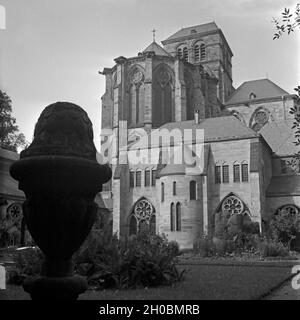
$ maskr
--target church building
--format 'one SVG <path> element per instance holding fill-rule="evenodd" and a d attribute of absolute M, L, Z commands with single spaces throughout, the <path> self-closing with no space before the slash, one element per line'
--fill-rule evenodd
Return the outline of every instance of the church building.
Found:
<path fill-rule="evenodd" d="M 121 238 L 126 238 L 145 229 L 153 233 L 164 234 L 171 240 L 177 241 L 181 249 L 191 249 L 196 239 L 207 234 L 213 235 L 216 213 L 225 212 L 230 216 L 242 215 L 259 224 L 261 231 L 281 209 L 293 214 L 300 214 L 300 183 L 299 164 L 290 161 L 296 150 L 292 128 L 293 117 L 288 110 L 295 105 L 295 96 L 287 92 L 268 79 L 246 81 L 236 89 L 232 86 L 232 52 L 222 31 L 214 22 L 205 24 L 181 29 L 162 42 L 163 47 L 154 41 L 146 48 L 133 57 L 118 56 L 112 68 L 105 68 L 101 73 L 106 77 L 106 90 L 102 98 L 102 154 L 107 154 L 107 143 L 113 135 L 113 147 L 109 148 L 113 174 L 112 180 L 104 186 L 102 196 L 105 209 L 111 215 L 113 231 Z M 174 160 L 179 150 L 184 150 L 197 160 L 193 163 Z M 153 154 L 151 161 L 132 162 L 133 155 Z M 148 143 L 155 134 L 162 135 L 158 143 Z M 186 132 L 191 132 L 191 140 L 182 139 Z M 201 146 L 201 156 L 192 151 Z M 167 133 L 171 134 L 171 139 L 163 141 Z M 202 139 L 197 139 L 197 132 L 203 133 Z"/>

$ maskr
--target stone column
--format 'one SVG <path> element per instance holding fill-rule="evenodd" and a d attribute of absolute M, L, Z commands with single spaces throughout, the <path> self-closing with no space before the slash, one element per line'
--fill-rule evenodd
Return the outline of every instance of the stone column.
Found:
<path fill-rule="evenodd" d="M 175 116 L 175 121 L 182 121 L 186 120 L 186 91 L 184 79 L 184 67 L 183 62 L 181 62 L 179 58 L 176 58 L 175 63 Z"/>
<path fill-rule="evenodd" d="M 144 128 L 147 132 L 151 131 L 152 125 L 152 81 L 153 67 L 152 65 L 154 53 L 148 52 L 146 53 L 145 70 L 145 98 L 144 119 Z"/>

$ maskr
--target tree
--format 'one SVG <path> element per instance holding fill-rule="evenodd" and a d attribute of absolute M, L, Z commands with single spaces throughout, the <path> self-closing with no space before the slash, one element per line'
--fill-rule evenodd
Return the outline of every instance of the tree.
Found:
<path fill-rule="evenodd" d="M 0 90 L 0 147 L 12 151 L 16 152 L 18 147 L 24 147 L 26 144 L 25 136 L 19 132 L 18 126 L 16 124 L 16 119 L 11 115 L 12 111 L 11 100 L 9 96 L 4 92 Z"/>
<path fill-rule="evenodd" d="M 295 8 L 294 12 L 289 8 L 285 8 L 281 14 L 281 18 L 273 18 L 273 22 L 275 25 L 276 31 L 274 35 L 273 40 L 278 39 L 286 32 L 289 34 L 300 28 L 300 3 L 298 3 Z M 296 91 L 295 102 L 295 107 L 290 109 L 290 113 L 294 115 L 295 119 L 294 120 L 292 129 L 295 129 L 295 139 L 296 137 L 295 145 L 300 147 L 300 86 L 297 86 L 294 90 Z M 292 167 L 300 163 L 300 151 L 295 154 L 293 159 L 291 162 Z"/>
<path fill-rule="evenodd" d="M 276 32 L 274 35 L 273 40 L 275 39 L 279 39 L 283 34 L 283 33 L 287 31 L 289 35 L 292 31 L 293 33 L 297 27 L 300 27 L 300 4 L 299 2 L 296 6 L 295 10 L 293 13 L 289 8 L 285 8 L 283 12 L 280 14 L 282 15 L 281 19 L 277 18 L 273 18 L 273 24 L 274 22 L 276 28 Z"/>

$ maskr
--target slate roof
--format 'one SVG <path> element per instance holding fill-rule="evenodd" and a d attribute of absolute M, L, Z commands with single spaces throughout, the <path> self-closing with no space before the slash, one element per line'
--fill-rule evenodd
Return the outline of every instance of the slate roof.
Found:
<path fill-rule="evenodd" d="M 143 51 L 143 53 L 150 52 L 155 52 L 156 55 L 165 56 L 166 56 L 170 57 L 169 53 L 158 44 L 154 41 Z"/>
<path fill-rule="evenodd" d="M 178 129 L 182 130 L 187 129 L 204 129 L 204 142 L 210 142 L 232 140 L 251 138 L 259 137 L 259 133 L 254 132 L 254 131 L 246 126 L 239 120 L 234 116 L 222 116 L 224 117 L 209 118 L 203 119 L 200 123 L 196 123 L 195 120 L 191 120 L 179 122 L 166 123 L 156 130 L 166 129 L 170 131 L 174 129 Z M 129 150 L 140 149 L 145 148 L 145 141 L 146 140 L 142 139 L 133 143 L 129 146 Z M 192 142 L 196 142 L 196 138 L 194 135 Z M 152 145 L 152 147 L 157 147 L 159 146 Z"/>
<path fill-rule="evenodd" d="M 207 23 L 190 27 L 183 28 L 172 35 L 162 42 L 163 43 L 166 41 L 175 39 L 191 35 L 192 34 L 199 34 L 217 30 L 219 30 L 219 29 L 215 22 L 211 22 Z M 194 30 L 195 30 L 195 32 L 191 31 Z"/>
<path fill-rule="evenodd" d="M 249 101 L 253 101 L 257 100 L 274 98 L 275 97 L 280 97 L 285 95 L 289 95 L 289 93 L 278 86 L 269 79 L 260 79 L 258 80 L 248 81 L 241 84 L 233 93 L 226 102 L 225 105 L 229 105 L 241 103 Z M 256 97 L 250 100 L 250 93 L 254 93 Z"/>
<path fill-rule="evenodd" d="M 286 195 L 291 196 L 296 195 L 300 195 L 300 175 L 289 175 L 285 176 L 276 176 L 272 177 L 269 185 L 267 191 L 267 195 L 268 197 L 277 196 L 284 196 Z"/>
<path fill-rule="evenodd" d="M 275 120 L 277 121 L 272 121 L 266 124 L 260 131 L 261 134 L 271 148 L 275 155 L 279 156 L 283 156 L 292 155 L 298 152 L 299 148 L 293 143 L 296 141 L 295 136 L 295 132 L 292 128 L 293 124 L 293 120 Z"/>

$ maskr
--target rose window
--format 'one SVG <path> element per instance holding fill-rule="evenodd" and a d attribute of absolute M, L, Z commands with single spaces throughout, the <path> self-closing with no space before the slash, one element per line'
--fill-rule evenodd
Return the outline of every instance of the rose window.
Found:
<path fill-rule="evenodd" d="M 224 200 L 222 206 L 222 211 L 230 213 L 230 215 L 237 214 L 241 214 L 243 211 L 244 207 L 243 203 L 240 199 L 235 196 L 230 196 Z"/>
<path fill-rule="evenodd" d="M 18 204 L 14 204 L 10 206 L 7 211 L 7 220 L 8 222 L 13 224 L 15 223 L 19 224 L 21 222 L 22 216 L 22 210 L 20 205 Z"/>
<path fill-rule="evenodd" d="M 261 110 L 257 112 L 256 111 L 255 118 L 255 122 L 260 125 L 265 125 L 268 120 L 268 115 L 265 110 Z"/>
<path fill-rule="evenodd" d="M 279 215 L 281 213 L 289 213 L 287 214 L 295 215 L 299 213 L 299 212 L 298 208 L 292 205 L 287 205 L 278 210 Z"/>
<path fill-rule="evenodd" d="M 153 208 L 151 204 L 146 200 L 140 200 L 136 205 L 134 211 L 134 213 L 138 220 L 147 220 L 149 221 L 151 217 L 153 212 Z"/>

